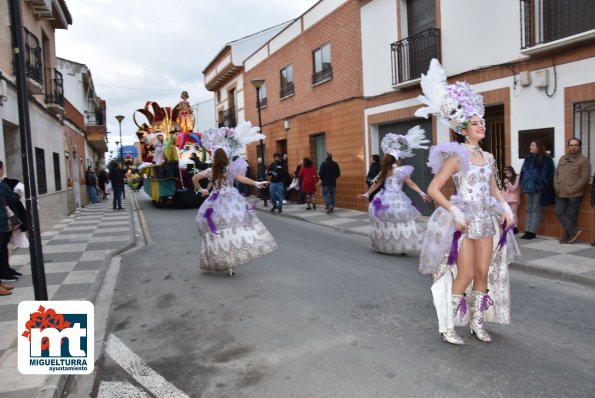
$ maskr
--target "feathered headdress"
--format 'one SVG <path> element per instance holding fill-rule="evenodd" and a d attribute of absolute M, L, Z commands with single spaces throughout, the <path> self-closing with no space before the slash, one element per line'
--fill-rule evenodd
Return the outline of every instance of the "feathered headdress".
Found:
<path fill-rule="evenodd" d="M 429 140 L 425 138 L 425 131 L 418 125 L 409 130 L 406 135 L 400 135 L 392 133 L 386 134 L 381 143 L 381 148 L 384 153 L 392 155 L 396 160 L 414 156 L 413 149 L 427 149 L 428 147 L 422 144 L 430 144 Z"/>
<path fill-rule="evenodd" d="M 230 159 L 244 154 L 245 146 L 250 143 L 266 138 L 265 135 L 259 133 L 260 127 L 253 127 L 250 122 L 242 122 L 234 128 L 224 127 L 216 129 L 210 129 L 202 134 L 202 144 L 210 153 L 214 153 L 215 149 L 222 148 Z"/>
<path fill-rule="evenodd" d="M 418 100 L 428 106 L 418 109 L 415 113 L 416 116 L 426 118 L 432 114 L 455 131 L 460 134 L 462 129 L 466 128 L 469 120 L 473 115 L 477 115 L 483 118 L 484 114 L 483 97 L 475 91 L 471 85 L 466 82 L 456 82 L 453 84 L 447 84 L 446 74 L 438 60 L 432 58 L 427 75 L 421 75 L 421 87 L 424 95 L 418 96 Z"/>

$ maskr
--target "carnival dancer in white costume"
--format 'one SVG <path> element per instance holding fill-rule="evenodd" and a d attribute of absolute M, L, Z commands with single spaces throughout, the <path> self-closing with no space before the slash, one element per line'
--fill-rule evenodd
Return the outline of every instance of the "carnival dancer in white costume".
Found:
<path fill-rule="evenodd" d="M 359 197 L 366 198 L 384 184 L 384 188 L 378 193 L 370 203 L 368 212 L 371 223 L 370 240 L 370 248 L 378 252 L 389 254 L 400 254 L 420 251 L 423 236 L 424 226 L 420 219 L 421 215 L 407 195 L 402 190 L 404 182 L 413 190 L 418 193 L 425 202 L 432 200 L 410 178 L 414 169 L 411 165 L 400 166 L 400 159 L 414 156 L 413 149 L 425 149 L 429 147 L 421 145 L 429 143 L 425 136 L 424 130 L 415 125 L 405 136 L 392 133 L 386 134 L 381 143 L 381 149 L 385 154 L 382 161 L 381 172 L 374 180 L 367 192 Z"/>
<path fill-rule="evenodd" d="M 212 166 L 193 177 L 193 183 L 199 189 L 203 196 L 209 195 L 198 210 L 196 221 L 199 231 L 202 236 L 200 268 L 209 271 L 227 271 L 231 277 L 234 273 L 234 268 L 244 263 L 268 254 L 276 249 L 277 245 L 271 234 L 254 214 L 254 206 L 249 206 L 245 199 L 234 186 L 234 180 L 249 185 L 255 186 L 259 189 L 266 186 L 268 182 L 256 182 L 244 176 L 248 165 L 242 155 L 245 145 L 264 138 L 263 134 L 258 134 L 259 128 L 251 126 L 250 122 L 243 122 L 234 129 L 225 127 L 206 131 L 202 137 L 203 146 L 213 155 Z M 207 177 L 213 189 L 210 194 L 204 189 L 200 188 L 199 181 Z"/>
<path fill-rule="evenodd" d="M 454 326 L 469 325 L 472 334 L 484 342 L 491 342 L 491 337 L 484 328 L 484 322 L 510 324 L 510 299 L 508 265 L 519 251 L 512 232 L 515 222 L 513 213 L 501 194 L 496 181 L 497 175 L 494 157 L 480 148 L 479 143 L 485 136 L 483 97 L 475 92 L 468 83 L 463 82 L 447 85 L 445 73 L 438 61 L 433 58 L 427 76 L 422 75 L 421 84 L 424 96 L 418 98 L 427 106 L 416 111 L 416 116 L 424 117 L 433 114 L 453 130 L 459 143 L 453 142 L 442 143 L 431 148 L 428 163 L 435 175 L 427 191 L 432 198 L 439 206 L 430 217 L 424 237 L 420 259 L 420 273 L 433 275 L 432 295 L 438 318 L 439 332 L 444 340 L 453 344 L 463 344 L 463 340 L 456 332 Z M 457 192 L 449 200 L 439 191 L 451 177 Z M 467 291 L 472 295 L 467 303 Z"/>

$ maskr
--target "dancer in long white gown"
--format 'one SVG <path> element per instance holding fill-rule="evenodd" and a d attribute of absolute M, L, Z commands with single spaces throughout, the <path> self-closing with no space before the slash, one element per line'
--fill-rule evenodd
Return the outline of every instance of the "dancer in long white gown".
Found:
<path fill-rule="evenodd" d="M 264 138 L 263 134 L 257 134 L 258 129 L 245 122 L 235 129 L 225 128 L 203 132 L 203 144 L 213 155 L 213 166 L 193 176 L 193 182 L 204 196 L 209 196 L 200 207 L 195 220 L 202 236 L 200 268 L 209 271 L 227 271 L 231 277 L 234 273 L 234 268 L 244 263 L 268 254 L 277 248 L 277 244 L 270 233 L 254 213 L 254 206 L 250 206 L 234 186 L 235 181 L 261 188 L 266 186 L 268 182 L 257 182 L 246 177 L 247 162 L 240 156 L 245 144 Z M 206 177 L 213 188 L 210 194 L 200 187 L 199 181 Z M 229 161 L 230 156 L 236 157 L 233 161 Z"/>
<path fill-rule="evenodd" d="M 404 183 L 421 196 L 425 203 L 431 200 L 410 178 L 414 168 L 409 165 L 401 166 L 400 159 L 413 156 L 413 149 L 428 149 L 422 145 L 430 142 L 425 137 L 424 130 L 416 126 L 410 130 L 406 136 L 389 133 L 382 139 L 381 148 L 385 154 L 382 161 L 380 173 L 373 181 L 367 192 L 359 197 L 366 198 L 380 187 L 385 186 L 375 196 L 369 205 L 368 213 L 371 222 L 370 239 L 370 248 L 377 252 L 389 254 L 402 254 L 420 251 L 424 228 L 424 223 L 420 220 L 421 214 L 414 206 L 411 200 L 402 190 Z"/>
<path fill-rule="evenodd" d="M 512 231 L 514 227 L 514 214 L 501 194 L 496 180 L 497 176 L 494 157 L 480 148 L 479 143 L 485 136 L 483 97 L 475 92 L 469 84 L 458 82 L 447 86 L 445 73 L 438 61 L 434 59 L 426 76 L 422 75 L 421 84 L 424 96 L 419 99 L 428 106 L 418 110 L 415 115 L 423 117 L 433 114 L 456 132 L 455 137 L 459 142 L 445 142 L 430 148 L 429 164 L 435 176 L 428 188 L 428 193 L 439 206 L 430 217 L 424 237 L 420 259 L 420 272 L 433 275 L 432 294 L 438 318 L 439 332 L 444 340 L 452 344 L 463 344 L 463 340 L 455 331 L 455 326 L 468 325 L 472 334 L 484 342 L 491 342 L 491 337 L 484 328 L 483 322 L 496 322 L 502 324 L 510 324 L 510 299 L 508 265 L 519 251 Z M 451 177 L 454 182 L 457 194 L 448 199 L 439 191 Z M 467 314 L 467 296 L 470 292 L 470 310 Z"/>

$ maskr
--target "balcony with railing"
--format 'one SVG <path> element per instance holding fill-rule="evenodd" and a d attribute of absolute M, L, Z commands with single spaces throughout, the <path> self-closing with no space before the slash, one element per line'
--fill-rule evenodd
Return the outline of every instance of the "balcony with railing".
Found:
<path fill-rule="evenodd" d="M 521 49 L 531 54 L 531 49 L 538 50 L 546 50 L 576 43 L 578 41 L 589 40 L 595 38 L 595 2 L 591 0 L 574 0 L 570 1 L 550 0 L 520 0 L 521 28 Z"/>
<path fill-rule="evenodd" d="M 86 120 L 85 121 L 85 125 L 88 126 L 104 126 L 105 124 L 105 114 L 104 110 L 99 107 L 98 107 L 93 110 L 94 111 L 88 112 L 90 111 L 85 111 Z"/>
<path fill-rule="evenodd" d="M 24 53 L 25 71 L 25 75 L 27 78 L 27 82 L 29 93 L 33 95 L 43 94 L 43 74 L 42 49 L 38 38 L 26 28 L 23 28 L 23 35 L 25 54 Z M 13 59 L 13 74 L 16 74 L 16 66 Z"/>
<path fill-rule="evenodd" d="M 45 71 L 46 72 L 45 77 L 46 84 L 45 91 L 45 102 L 48 107 L 55 112 L 60 115 L 64 114 L 64 100 L 63 77 L 61 73 L 54 68 L 46 68 Z"/>
<path fill-rule="evenodd" d="M 392 84 L 397 85 L 420 78 L 422 73 L 426 71 L 432 58 L 440 59 L 440 30 L 435 28 L 431 28 L 391 44 L 391 56 Z"/>
<path fill-rule="evenodd" d="M 287 85 L 280 90 L 280 98 L 282 99 L 289 96 L 294 95 L 294 83 L 292 82 L 288 82 Z"/>

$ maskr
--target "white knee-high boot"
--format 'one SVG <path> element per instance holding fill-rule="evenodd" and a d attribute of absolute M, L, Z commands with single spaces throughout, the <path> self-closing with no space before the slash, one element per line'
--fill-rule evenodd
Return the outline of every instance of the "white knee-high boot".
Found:
<path fill-rule="evenodd" d="M 475 334 L 478 339 L 484 342 L 491 342 L 491 337 L 483 327 L 483 319 L 484 313 L 494 302 L 488 294 L 480 291 L 472 291 L 471 308 L 471 316 L 469 324 L 471 332 L 471 334 Z"/>

